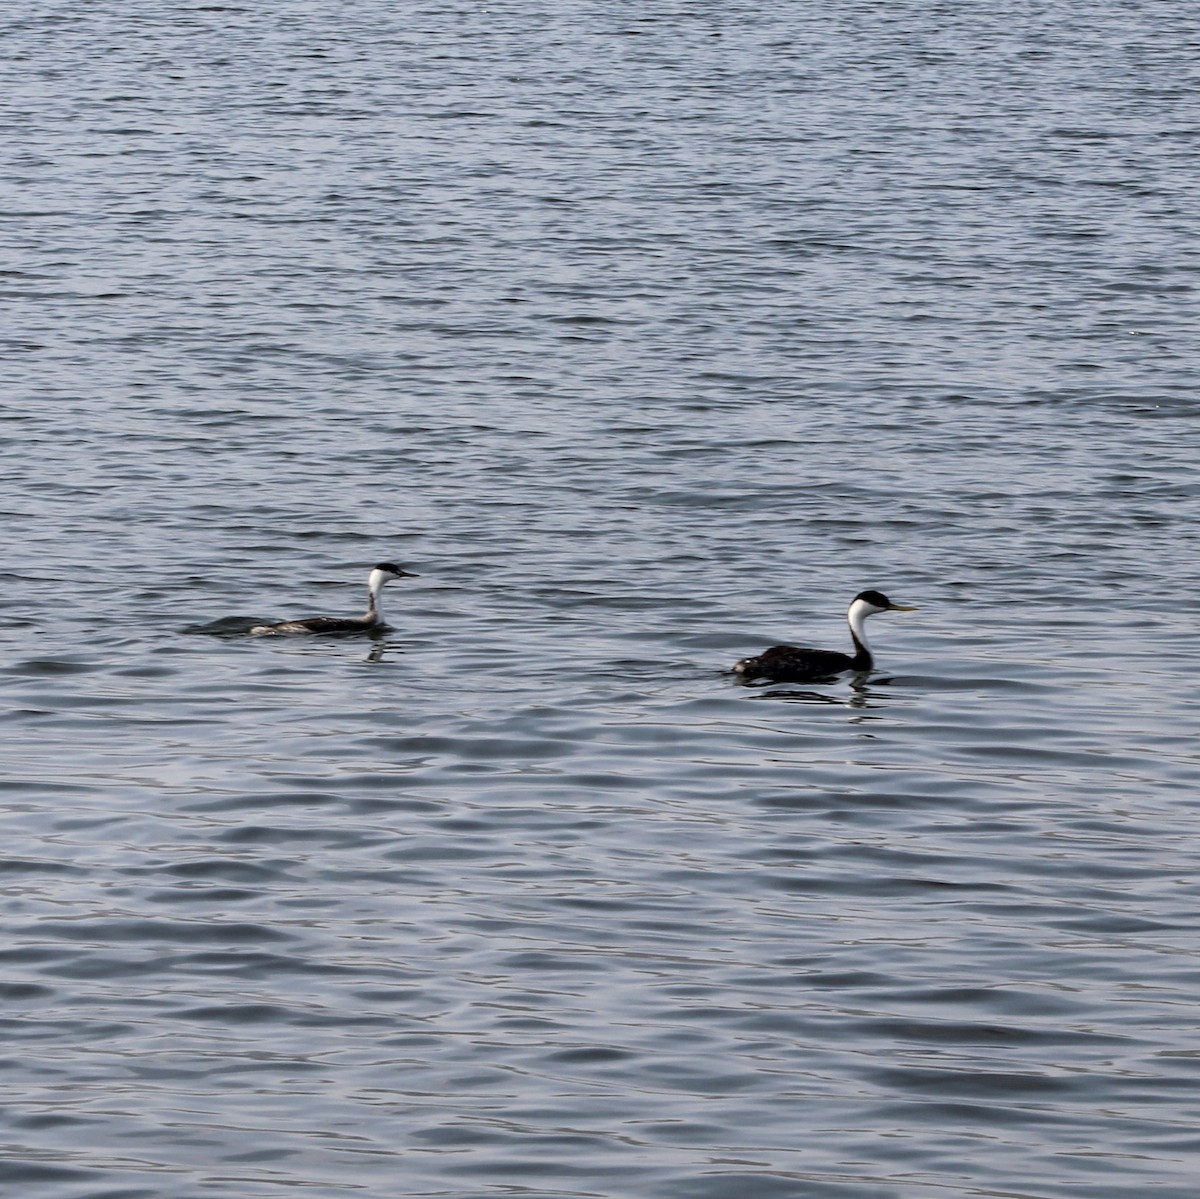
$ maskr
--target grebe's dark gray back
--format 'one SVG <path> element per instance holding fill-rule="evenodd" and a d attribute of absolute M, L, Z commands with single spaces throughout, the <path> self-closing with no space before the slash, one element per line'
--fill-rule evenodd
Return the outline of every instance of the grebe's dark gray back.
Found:
<path fill-rule="evenodd" d="M 392 563 L 381 563 L 372 568 L 368 580 L 369 599 L 367 612 L 361 617 L 338 617 L 316 616 L 284 621 L 274 624 L 253 627 L 250 632 L 257 635 L 284 634 L 308 634 L 360 632 L 383 626 L 380 593 L 384 585 L 394 578 L 417 577 L 413 572 L 406 571 Z"/>
<path fill-rule="evenodd" d="M 886 611 L 917 611 L 914 606 L 893 603 L 878 590 L 866 590 L 857 595 L 848 607 L 847 618 L 855 651 L 853 655 L 835 651 L 785 645 L 772 646 L 758 655 L 741 660 L 732 669 L 745 680 L 761 678 L 778 682 L 797 682 L 829 679 L 848 671 L 864 673 L 873 669 L 874 661 L 865 633 L 865 621 L 869 616 Z"/>

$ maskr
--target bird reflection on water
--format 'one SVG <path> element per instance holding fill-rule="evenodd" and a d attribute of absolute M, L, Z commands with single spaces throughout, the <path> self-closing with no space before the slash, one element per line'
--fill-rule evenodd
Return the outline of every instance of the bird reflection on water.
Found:
<path fill-rule="evenodd" d="M 771 700 L 801 704 L 848 707 L 854 709 L 869 709 L 883 706 L 882 701 L 885 697 L 876 693 L 875 688 L 889 686 L 893 681 L 891 677 L 871 679 L 869 684 L 867 675 L 859 675 L 849 681 L 850 695 L 845 695 L 813 690 L 779 686 L 769 683 L 742 683 L 758 692 L 752 698 L 759 700 Z"/>

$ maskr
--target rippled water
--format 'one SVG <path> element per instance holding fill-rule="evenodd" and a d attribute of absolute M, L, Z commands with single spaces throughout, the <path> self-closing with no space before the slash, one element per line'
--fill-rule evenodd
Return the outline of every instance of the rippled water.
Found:
<path fill-rule="evenodd" d="M 3 592 L 2 1179 L 38 1199 L 280 1195 L 700 1199 L 1192 1196 L 1200 1163 L 1195 596 L 1200 593 L 1196 377 L 1197 46 L 1190 5 L 1128 4 L 429 4 L 176 5 L 141 1 L 6 8 L 3 121 Z M 725 671 L 735 659 L 783 638 L 845 648 L 844 605 L 867 585 L 921 609 L 872 621 L 880 668 L 865 684 L 741 687 Z M 373 638 L 261 639 L 239 632 L 264 618 L 361 611 L 367 568 L 387 558 L 421 573 L 384 592 L 392 631 Z"/>

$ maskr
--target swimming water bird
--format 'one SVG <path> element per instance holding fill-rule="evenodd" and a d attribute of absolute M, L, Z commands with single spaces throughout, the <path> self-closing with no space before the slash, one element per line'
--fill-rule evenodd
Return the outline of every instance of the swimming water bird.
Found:
<path fill-rule="evenodd" d="M 784 645 L 774 646 L 753 657 L 746 658 L 736 663 L 732 670 L 746 680 L 762 678 L 777 682 L 791 682 L 825 680 L 844 672 L 866 672 L 872 670 L 874 662 L 865 633 L 865 620 L 870 616 L 885 611 L 915 611 L 916 607 L 894 603 L 877 590 L 867 590 L 858 594 L 848 607 L 847 618 L 855 650 L 853 655 L 834 651 Z"/>
<path fill-rule="evenodd" d="M 298 634 L 360 632 L 384 626 L 380 604 L 380 593 L 384 585 L 392 579 L 417 576 L 391 563 L 377 564 L 371 571 L 368 580 L 369 602 L 367 611 L 363 617 L 334 617 L 318 616 L 280 622 L 276 624 L 257 626 L 250 629 L 251 634 Z"/>

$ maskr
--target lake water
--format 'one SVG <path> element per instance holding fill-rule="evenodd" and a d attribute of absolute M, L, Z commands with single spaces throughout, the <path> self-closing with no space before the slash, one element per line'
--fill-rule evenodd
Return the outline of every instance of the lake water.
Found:
<path fill-rule="evenodd" d="M 1200 1166 L 1200 765 L 1195 627 L 1200 578 L 1196 306 L 1200 111 L 1194 5 L 1179 3 L 581 3 L 15 3 L 4 12 L 0 509 L 3 513 L 0 1021 L 0 1190 L 38 1199 L 252 1199 L 302 1193 L 337 1199 L 915 1199 L 1002 1194 L 1013 1199 L 1192 1199 Z M 846 649 L 845 604 L 867 586 L 921 610 L 872 620 L 878 671 L 859 683 L 743 687 L 726 672 L 734 660 L 782 639 Z M 267 618 L 362 611 L 367 569 L 385 559 L 420 573 L 383 593 L 392 631 L 360 638 L 252 638 L 239 631 Z"/>

